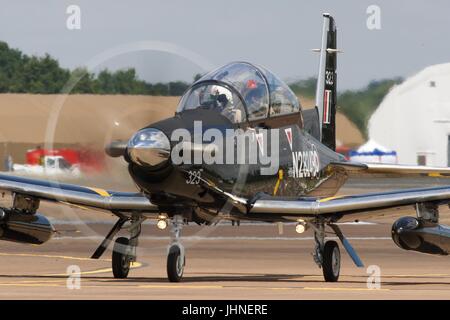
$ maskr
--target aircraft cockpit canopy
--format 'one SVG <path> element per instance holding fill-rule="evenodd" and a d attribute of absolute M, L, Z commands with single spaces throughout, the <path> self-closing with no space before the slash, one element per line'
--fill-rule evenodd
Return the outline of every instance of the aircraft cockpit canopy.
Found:
<path fill-rule="evenodd" d="M 205 75 L 196 82 L 183 96 L 178 107 L 177 112 L 199 108 L 214 109 L 221 113 L 234 123 L 264 119 L 268 117 L 277 116 L 300 111 L 300 105 L 294 93 L 290 90 L 288 86 L 265 68 L 255 66 L 249 63 L 243 62 L 234 62 L 213 71 Z"/>

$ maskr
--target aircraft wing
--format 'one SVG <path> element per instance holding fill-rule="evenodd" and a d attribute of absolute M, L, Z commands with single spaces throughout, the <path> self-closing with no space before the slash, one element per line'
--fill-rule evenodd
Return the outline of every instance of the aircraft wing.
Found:
<path fill-rule="evenodd" d="M 384 174 L 407 175 L 415 174 L 424 175 L 450 176 L 450 167 L 440 167 L 424 166 L 402 165 L 391 164 L 371 163 L 345 162 L 333 162 L 329 164 L 329 168 L 339 168 L 345 170 L 349 175 L 356 174 L 358 175 L 363 174 Z"/>
<path fill-rule="evenodd" d="M 146 196 L 140 193 L 122 192 L 115 192 L 97 188 L 92 188 L 37 179 L 27 178 L 10 175 L 0 174 L 0 192 L 9 192 L 41 200 L 63 203 L 79 207 L 84 207 L 114 212 L 158 212 L 158 207 L 150 202 Z"/>
<path fill-rule="evenodd" d="M 305 197 L 294 200 L 271 198 L 263 198 L 256 200 L 250 208 L 248 214 L 290 217 L 316 218 L 320 216 L 324 217 L 328 217 L 335 221 L 339 220 L 346 221 L 369 217 L 375 217 L 380 214 L 378 211 L 395 213 L 396 209 L 409 208 L 414 209 L 415 205 L 421 203 L 425 203 L 446 204 L 450 203 L 450 185 L 449 186 L 413 189 L 408 189 L 392 191 L 370 193 L 346 196 L 340 196 L 325 198 L 311 198 Z"/>

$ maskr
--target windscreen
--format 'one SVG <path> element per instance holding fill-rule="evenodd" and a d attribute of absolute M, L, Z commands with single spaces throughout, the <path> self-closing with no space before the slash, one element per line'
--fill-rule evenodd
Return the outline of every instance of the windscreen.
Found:
<path fill-rule="evenodd" d="M 195 86 L 188 92 L 185 95 L 182 99 L 178 107 L 177 112 L 180 112 L 200 108 L 214 110 L 228 118 L 232 123 L 239 123 L 245 121 L 245 112 L 241 101 L 238 96 L 231 91 L 231 90 L 224 86 L 216 84 L 207 84 Z"/>

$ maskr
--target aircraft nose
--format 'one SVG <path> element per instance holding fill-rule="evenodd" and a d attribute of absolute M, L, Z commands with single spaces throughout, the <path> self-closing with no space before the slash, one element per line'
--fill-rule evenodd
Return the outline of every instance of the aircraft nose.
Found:
<path fill-rule="evenodd" d="M 127 151 L 130 158 L 134 163 L 148 167 L 158 167 L 165 164 L 169 161 L 171 147 L 170 146 L 170 142 L 167 136 L 160 130 L 152 128 L 145 128 L 135 133 L 128 143 L 127 147 Z"/>

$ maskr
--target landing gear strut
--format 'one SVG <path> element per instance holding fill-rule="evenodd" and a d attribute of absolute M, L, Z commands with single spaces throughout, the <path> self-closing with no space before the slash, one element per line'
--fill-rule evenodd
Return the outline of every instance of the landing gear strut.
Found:
<path fill-rule="evenodd" d="M 339 276 L 340 272 L 340 252 L 338 244 L 334 241 L 330 240 L 325 242 L 325 227 L 324 223 L 319 223 L 315 225 L 315 229 L 314 236 L 316 244 L 315 250 L 313 256 L 316 263 L 322 269 L 325 281 L 328 282 L 334 282 L 338 281 Z"/>
<path fill-rule="evenodd" d="M 167 267 L 167 275 L 170 282 L 180 282 L 182 278 L 184 272 L 185 262 L 185 254 L 183 245 L 180 242 L 180 235 L 183 224 L 183 215 L 175 215 L 172 220 L 171 239 L 171 243 L 168 248 Z"/>
<path fill-rule="evenodd" d="M 122 237 L 117 238 L 114 245 L 112 256 L 112 267 L 114 278 L 122 279 L 127 277 L 131 266 L 131 263 L 136 261 L 136 248 L 138 244 L 138 238 L 141 232 L 141 225 L 142 221 L 143 221 L 141 217 L 133 217 L 131 220 L 131 224 L 129 228 L 130 238 Z"/>

